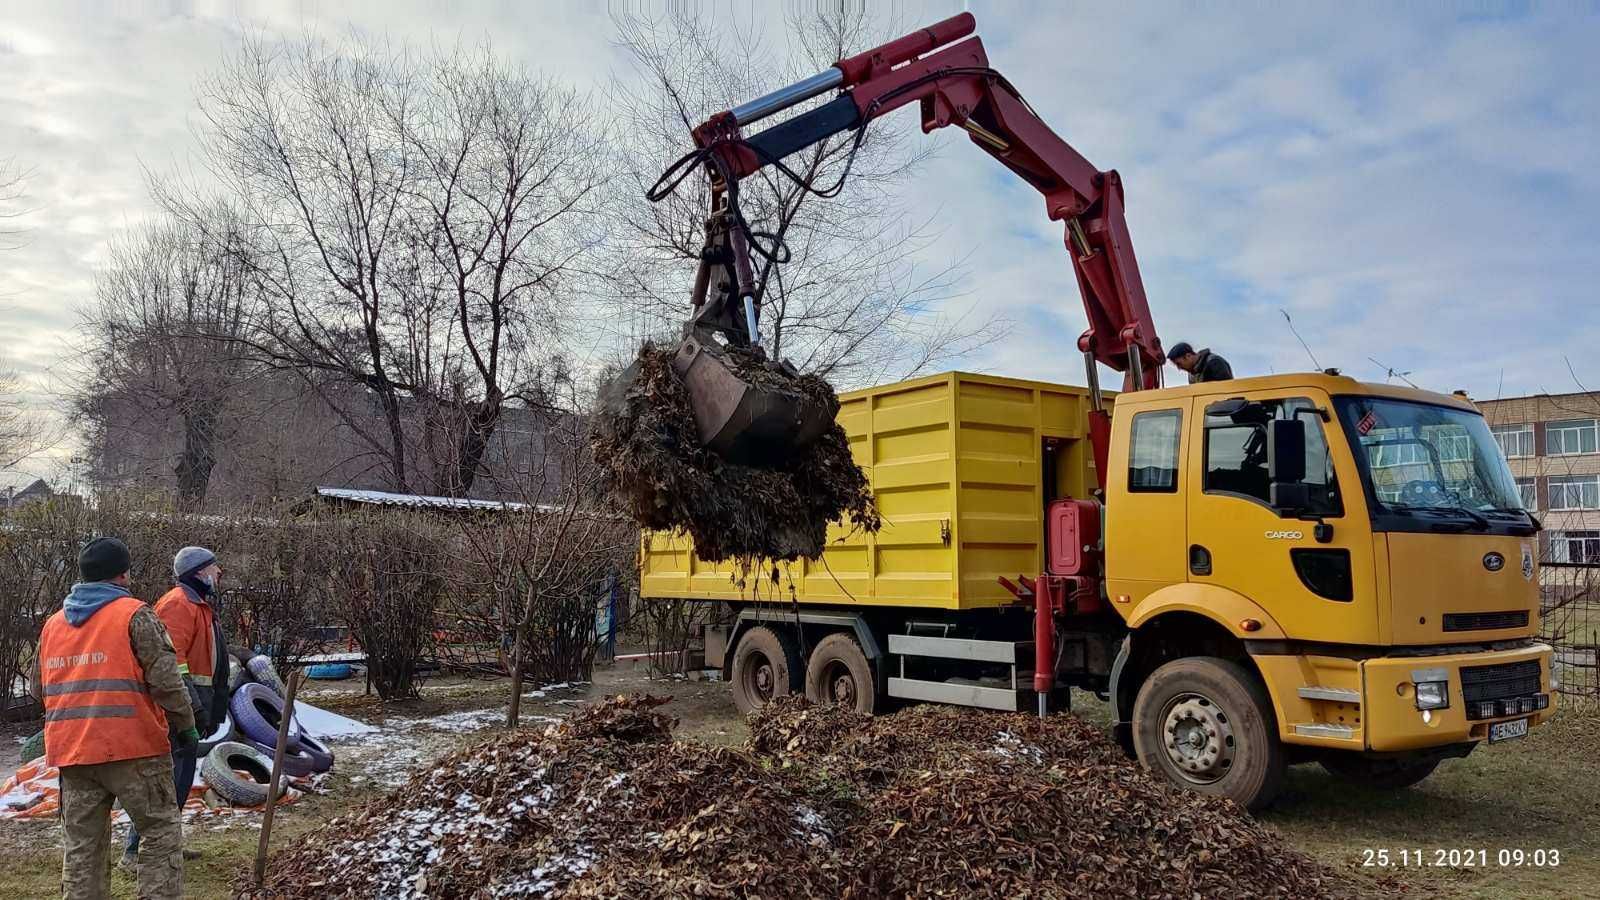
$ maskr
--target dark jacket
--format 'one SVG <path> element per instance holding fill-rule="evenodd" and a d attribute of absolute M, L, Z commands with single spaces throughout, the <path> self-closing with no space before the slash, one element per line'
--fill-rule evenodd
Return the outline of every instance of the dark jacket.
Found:
<path fill-rule="evenodd" d="M 1229 380 L 1233 378 L 1231 367 L 1225 359 L 1213 353 L 1208 348 L 1197 351 L 1198 360 L 1194 371 L 1189 374 L 1189 383 L 1211 382 Z"/>

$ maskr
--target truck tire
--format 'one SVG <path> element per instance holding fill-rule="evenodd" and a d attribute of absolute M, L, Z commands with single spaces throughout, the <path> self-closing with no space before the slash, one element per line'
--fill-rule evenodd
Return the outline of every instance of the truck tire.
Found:
<path fill-rule="evenodd" d="M 841 705 L 867 715 L 873 714 L 876 708 L 876 684 L 870 664 L 853 636 L 843 632 L 836 632 L 825 637 L 812 651 L 805 673 L 805 695 L 811 702 L 821 705 Z"/>
<path fill-rule="evenodd" d="M 1430 776 L 1439 765 L 1440 759 L 1373 759 L 1354 753 L 1339 752 L 1327 755 L 1320 760 L 1322 767 L 1331 774 L 1342 779 L 1380 789 L 1399 790 L 1413 786 Z"/>
<path fill-rule="evenodd" d="M 763 626 L 749 628 L 741 637 L 735 652 L 731 674 L 734 702 L 740 712 L 747 715 L 757 711 L 773 700 L 796 693 L 801 687 L 799 676 L 803 667 L 795 640 L 787 631 L 779 631 Z"/>
<path fill-rule="evenodd" d="M 1237 663 L 1214 657 L 1192 657 L 1168 662 L 1154 671 L 1140 688 L 1133 708 L 1133 736 L 1138 758 L 1146 769 L 1158 772 L 1176 785 L 1227 798 L 1255 811 L 1269 804 L 1282 788 L 1287 763 L 1269 697 L 1259 680 Z"/>

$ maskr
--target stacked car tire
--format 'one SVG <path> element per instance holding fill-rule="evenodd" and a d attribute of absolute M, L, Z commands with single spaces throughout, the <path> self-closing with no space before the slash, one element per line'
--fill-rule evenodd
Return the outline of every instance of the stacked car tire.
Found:
<path fill-rule="evenodd" d="M 243 661 L 232 658 L 229 683 L 230 696 L 225 725 L 201 743 L 200 776 L 217 795 L 236 805 L 254 806 L 265 803 L 274 750 L 284 708 L 284 685 L 267 656 L 259 655 Z M 298 722 L 290 720 L 281 770 L 292 778 L 328 772 L 333 764 L 333 752 L 302 729 Z"/>

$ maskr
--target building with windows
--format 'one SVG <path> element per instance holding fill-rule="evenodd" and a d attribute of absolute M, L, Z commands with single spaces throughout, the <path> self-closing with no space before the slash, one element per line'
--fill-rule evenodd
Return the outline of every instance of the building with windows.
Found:
<path fill-rule="evenodd" d="M 1524 505 L 1542 520 L 1545 530 L 1541 538 L 1542 559 L 1553 563 L 1600 564 L 1600 391 L 1512 398 L 1477 402 L 1510 464 Z"/>

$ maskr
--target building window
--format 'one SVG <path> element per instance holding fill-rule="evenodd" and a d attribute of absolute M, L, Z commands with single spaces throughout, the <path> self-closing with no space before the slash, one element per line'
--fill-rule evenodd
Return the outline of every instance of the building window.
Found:
<path fill-rule="evenodd" d="M 1374 469 L 1383 469 L 1415 465 L 1428 465 L 1431 460 L 1427 446 L 1419 442 L 1412 443 L 1384 444 L 1374 445 L 1369 452 L 1369 466 Z"/>
<path fill-rule="evenodd" d="M 1576 564 L 1600 564 L 1600 531 L 1557 531 L 1550 533 L 1550 562 Z"/>
<path fill-rule="evenodd" d="M 1549 489 L 1549 509 L 1555 511 L 1600 509 L 1600 475 L 1578 475 L 1574 476 L 1551 476 L 1548 483 Z"/>
<path fill-rule="evenodd" d="M 1537 501 L 1536 482 L 1534 478 L 1517 478 L 1516 483 L 1523 508 L 1534 512 L 1537 508 Z"/>
<path fill-rule="evenodd" d="M 1470 436 L 1464 433 L 1439 435 L 1436 441 L 1436 446 L 1441 462 L 1467 461 L 1471 459 L 1472 440 Z"/>
<path fill-rule="evenodd" d="M 1181 411 L 1175 409 L 1140 413 L 1134 416 L 1131 427 L 1130 453 L 1128 488 L 1130 492 L 1176 492 L 1181 420 Z"/>
<path fill-rule="evenodd" d="M 1493 426 L 1491 430 L 1504 455 L 1508 458 L 1522 458 L 1534 456 L 1534 437 L 1532 424 L 1521 424 Z"/>
<path fill-rule="evenodd" d="M 1546 424 L 1546 455 L 1571 455 L 1596 453 L 1600 449 L 1597 445 L 1597 422 L 1591 419 L 1551 422 Z"/>

